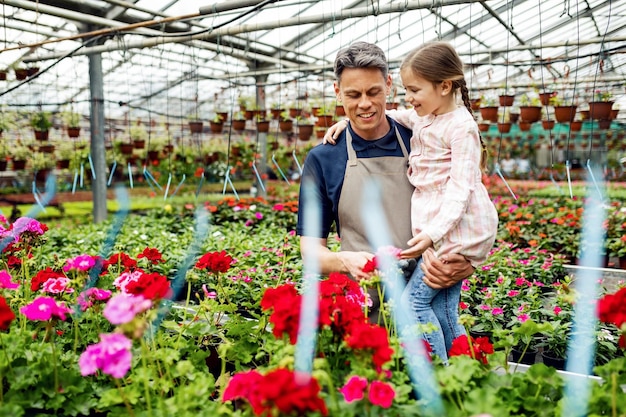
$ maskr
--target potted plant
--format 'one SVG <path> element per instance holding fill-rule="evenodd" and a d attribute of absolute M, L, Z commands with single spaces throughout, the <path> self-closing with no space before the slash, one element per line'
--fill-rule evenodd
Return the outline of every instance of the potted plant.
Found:
<path fill-rule="evenodd" d="M 508 107 L 513 105 L 515 97 L 515 95 L 513 92 L 506 90 L 508 89 L 503 88 L 501 93 L 499 96 L 499 105 L 502 107 Z"/>
<path fill-rule="evenodd" d="M 224 120 L 221 114 L 220 113 L 216 113 L 212 119 L 210 121 L 210 125 L 211 133 L 221 133 L 223 129 Z"/>
<path fill-rule="evenodd" d="M 6 111 L 3 109 L 0 113 L 0 137 L 2 134 L 2 132 L 7 131 L 11 129 L 15 126 L 15 113 L 10 111 Z"/>
<path fill-rule="evenodd" d="M 520 98 L 520 119 L 532 123 L 541 120 L 542 109 L 538 97 L 531 96 L 527 93 L 528 94 L 523 94 Z"/>
<path fill-rule="evenodd" d="M 52 117 L 51 112 L 39 111 L 32 114 L 30 118 L 30 124 L 33 129 L 35 133 L 35 139 L 43 141 L 48 140 L 49 134 L 49 130 L 52 126 Z"/>
<path fill-rule="evenodd" d="M 279 116 L 280 117 L 279 122 L 279 130 L 282 132 L 287 132 L 292 131 L 293 127 L 293 120 L 290 116 L 289 112 L 287 111 L 282 111 Z"/>
<path fill-rule="evenodd" d="M 569 105 L 566 105 L 560 95 L 554 94 L 550 99 L 550 105 L 554 107 L 554 116 L 557 122 L 562 123 L 566 123 L 571 122 L 575 119 L 577 107 L 578 106 L 573 104 Z"/>
<path fill-rule="evenodd" d="M 57 169 L 65 169 L 69 168 L 71 160 L 75 151 L 74 148 L 73 143 L 67 141 L 63 141 L 55 148 L 55 155 L 57 163 Z"/>
<path fill-rule="evenodd" d="M 506 109 L 502 112 L 498 113 L 498 120 L 497 124 L 498 130 L 501 133 L 509 133 L 511 129 L 512 125 L 512 123 L 510 120 L 510 114 L 508 109 Z"/>
<path fill-rule="evenodd" d="M 63 113 L 63 119 L 66 125 L 67 134 L 71 138 L 75 138 L 80 136 L 80 127 L 81 115 L 71 110 Z"/>
<path fill-rule="evenodd" d="M 129 129 L 129 136 L 132 143 L 135 149 L 141 149 L 145 148 L 146 140 L 148 136 L 148 133 L 145 127 L 141 122 L 142 121 L 138 121 L 132 125 Z"/>
<path fill-rule="evenodd" d="M 245 130 L 246 124 L 246 119 L 244 114 L 242 111 L 238 111 L 240 112 L 236 112 L 233 116 L 233 120 L 231 122 L 232 128 L 237 131 L 241 131 Z"/>
<path fill-rule="evenodd" d="M 315 124 L 315 120 L 311 117 L 299 116 L 296 118 L 296 122 L 298 137 L 301 141 L 307 141 L 311 138 Z"/>
<path fill-rule="evenodd" d="M 32 154 L 32 150 L 28 148 L 28 147 L 21 143 L 14 143 L 10 148 L 10 158 L 12 161 L 12 165 L 13 170 L 21 170 L 25 169 L 27 160 L 29 159 Z"/>
<path fill-rule="evenodd" d="M 0 139 L 0 171 L 5 171 L 7 167 L 10 154 L 9 146 L 8 145 L 5 140 Z"/>
<path fill-rule="evenodd" d="M 598 89 L 594 93 L 593 101 L 589 101 L 589 118 L 595 120 L 605 120 L 610 118 L 613 102 L 612 98 L 613 96 L 611 92 L 607 90 Z"/>
<path fill-rule="evenodd" d="M 497 123 L 498 119 L 498 108 L 496 102 L 494 98 L 489 96 L 482 96 L 480 102 L 480 109 L 479 109 L 482 119 L 492 122 Z"/>

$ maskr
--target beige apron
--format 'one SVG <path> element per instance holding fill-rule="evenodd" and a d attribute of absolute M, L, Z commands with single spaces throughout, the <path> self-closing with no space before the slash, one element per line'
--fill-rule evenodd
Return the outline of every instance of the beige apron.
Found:
<path fill-rule="evenodd" d="M 361 216 L 361 207 L 366 183 L 371 178 L 375 178 L 379 184 L 382 198 L 382 204 L 393 245 L 399 248 L 406 249 L 408 240 L 412 237 L 410 221 L 410 210 L 411 198 L 414 188 L 407 179 L 407 169 L 408 153 L 403 141 L 396 127 L 395 132 L 403 153 L 403 157 L 390 156 L 358 159 L 352 145 L 352 137 L 348 128 L 346 132 L 346 142 L 348 157 L 338 208 L 342 251 L 360 251 L 375 252 L 368 241 L 366 232 Z"/>

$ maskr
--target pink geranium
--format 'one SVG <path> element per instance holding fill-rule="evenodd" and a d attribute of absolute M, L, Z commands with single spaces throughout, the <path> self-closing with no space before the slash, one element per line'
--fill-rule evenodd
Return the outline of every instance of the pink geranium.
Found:
<path fill-rule="evenodd" d="M 142 296 L 123 293 L 120 293 L 110 299 L 107 303 L 103 311 L 103 314 L 111 324 L 118 325 L 127 323 L 133 320 L 137 314 L 147 310 L 152 306 L 152 302 L 150 299 L 146 299 Z"/>
<path fill-rule="evenodd" d="M 66 318 L 66 314 L 72 312 L 62 301 L 58 304 L 53 297 L 38 297 L 29 304 L 21 308 L 20 312 L 26 316 L 30 320 L 46 321 L 56 317 L 64 321 Z"/>
<path fill-rule="evenodd" d="M 82 311 L 85 311 L 94 304 L 95 301 L 104 301 L 108 300 L 111 296 L 111 291 L 97 288 L 93 287 L 88 289 L 80 294 L 77 299 L 77 302 L 80 306 Z"/>
<path fill-rule="evenodd" d="M 71 259 L 67 259 L 66 263 L 62 269 L 66 272 L 71 270 L 84 271 L 82 272 L 88 271 L 94 266 L 96 262 L 95 258 L 87 254 L 83 254 Z"/>
<path fill-rule="evenodd" d="M 56 278 L 50 278 L 44 283 L 42 288 L 43 292 L 54 294 L 67 293 L 73 293 L 74 289 L 68 286 L 71 282 L 69 278 L 65 277 L 58 277 Z"/>
<path fill-rule="evenodd" d="M 78 361 L 82 376 L 94 374 L 99 370 L 115 378 L 123 378 L 131 367 L 132 354 L 130 350 L 132 346 L 132 341 L 122 334 L 116 333 L 111 334 L 100 334 L 101 341 L 94 345 L 90 345 L 81 355 Z"/>
<path fill-rule="evenodd" d="M 364 398 L 364 394 L 368 384 L 367 378 L 356 376 L 352 376 L 344 386 L 339 390 L 344 397 L 345 401 L 349 403 L 354 401 L 358 401 Z"/>
<path fill-rule="evenodd" d="M 1 271 L 0 272 L 0 289 L 9 289 L 13 290 L 18 288 L 20 283 L 12 282 L 12 277 L 7 270 L 3 270 Z"/>

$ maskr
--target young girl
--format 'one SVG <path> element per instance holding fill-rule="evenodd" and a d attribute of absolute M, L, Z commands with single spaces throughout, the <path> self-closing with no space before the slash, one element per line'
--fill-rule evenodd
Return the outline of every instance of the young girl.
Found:
<path fill-rule="evenodd" d="M 463 254 L 475 268 L 484 262 L 495 240 L 499 216 L 480 177 L 484 163 L 484 150 L 476 122 L 472 114 L 461 61 L 455 50 L 446 42 L 432 42 L 411 51 L 401 63 L 400 74 L 406 93 L 405 99 L 414 109 L 399 111 L 389 111 L 388 115 L 404 125 L 412 128 L 411 149 L 407 176 L 415 189 L 411 202 L 412 239 L 408 241 L 409 248 L 402 252 L 402 258 L 416 258 L 432 245 L 438 256 L 450 253 Z M 448 350 L 454 338 L 466 333 L 458 321 L 458 310 L 461 282 L 442 291 L 431 288 L 423 282 L 423 272 L 418 265 L 408 283 L 401 299 L 416 320 L 422 324 L 433 323 L 439 330 L 423 334 L 437 355 L 446 363 Z M 334 125 L 325 136 L 329 142 L 348 126 L 346 121 Z M 457 96 L 459 92 L 465 107 L 457 106 Z"/>

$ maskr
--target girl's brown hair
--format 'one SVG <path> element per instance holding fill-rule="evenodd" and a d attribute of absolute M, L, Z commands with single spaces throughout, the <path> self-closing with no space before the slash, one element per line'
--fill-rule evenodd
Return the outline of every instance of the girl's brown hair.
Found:
<path fill-rule="evenodd" d="M 401 69 L 409 68 L 416 74 L 435 85 L 439 84 L 446 79 L 452 81 L 452 88 L 453 92 L 460 90 L 463 103 L 470 113 L 473 115 L 470 102 L 469 95 L 464 76 L 463 64 L 455 49 L 449 43 L 439 41 L 425 44 L 408 53 L 401 65 Z M 487 150 L 479 131 L 479 136 L 482 148 L 480 166 L 481 170 L 485 171 L 487 162 Z"/>

